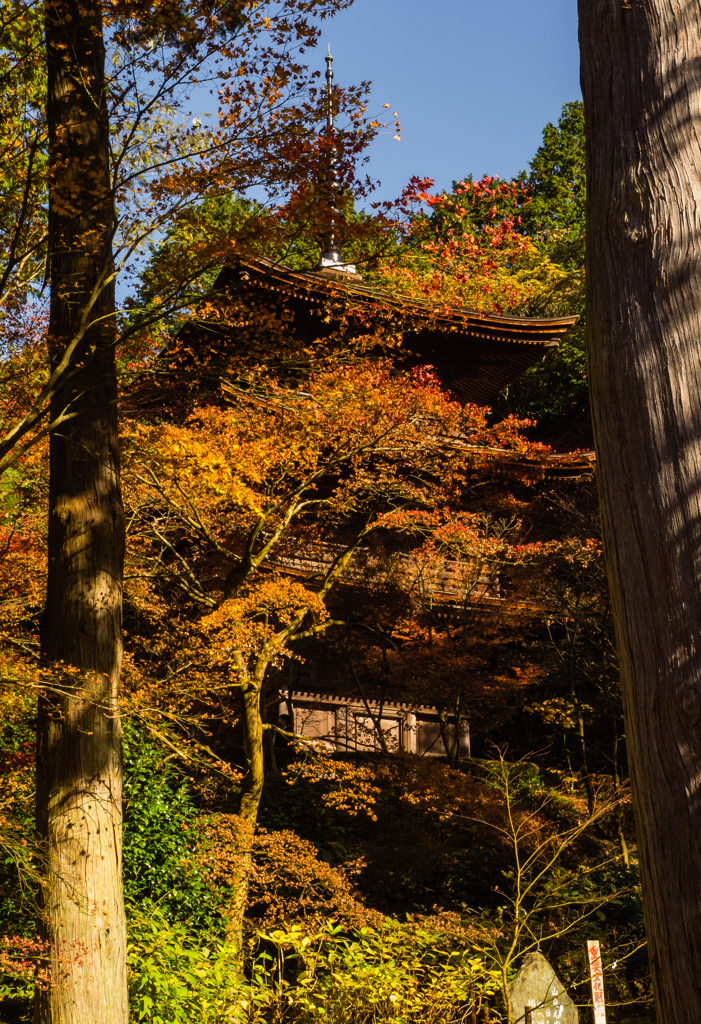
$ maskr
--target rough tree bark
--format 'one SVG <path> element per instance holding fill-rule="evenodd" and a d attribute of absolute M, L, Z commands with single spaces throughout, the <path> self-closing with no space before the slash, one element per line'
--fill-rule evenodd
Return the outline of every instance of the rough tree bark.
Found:
<path fill-rule="evenodd" d="M 45 18 L 48 76 L 50 240 L 50 354 L 54 366 L 76 335 L 80 337 L 67 382 L 52 403 L 57 410 L 70 401 L 73 418 L 50 439 L 49 556 L 47 597 L 42 626 L 42 652 L 49 663 L 62 663 L 53 675 L 63 692 L 48 691 L 39 706 L 37 765 L 37 827 L 46 849 L 46 876 L 39 925 L 51 945 L 54 984 L 36 999 L 35 1020 L 41 1024 L 121 1024 L 128 1020 L 125 955 L 125 924 L 121 882 L 121 734 L 116 703 L 122 649 L 121 620 L 124 525 L 119 480 L 114 298 L 111 240 L 113 220 L 109 171 L 108 127 L 101 6 L 70 0 L 48 0 Z"/>
<path fill-rule="evenodd" d="M 602 512 L 623 685 L 628 745 L 652 969 L 660 1024 L 701 1021 L 701 537 L 701 6 L 697 0 L 579 0 L 582 77 L 587 133 L 588 219 L 587 289 L 590 374 Z"/>

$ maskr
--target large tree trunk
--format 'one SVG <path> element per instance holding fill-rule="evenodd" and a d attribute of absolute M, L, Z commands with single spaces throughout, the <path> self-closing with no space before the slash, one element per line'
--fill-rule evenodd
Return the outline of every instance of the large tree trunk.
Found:
<path fill-rule="evenodd" d="M 73 374 L 53 403 L 58 412 L 70 401 L 74 417 L 50 440 L 49 563 L 47 598 L 42 630 L 43 653 L 48 661 L 65 663 L 53 673 L 64 693 L 48 692 L 39 705 L 38 726 L 37 826 L 45 845 L 47 875 L 39 926 L 52 947 L 53 985 L 36 999 L 35 1019 L 42 1024 L 123 1024 L 128 1020 L 125 953 L 125 923 L 121 881 L 121 733 L 116 700 L 122 649 L 121 619 L 124 524 L 119 482 L 114 300 L 111 247 L 112 224 L 103 35 L 100 5 L 69 0 L 50 0 L 46 6 L 50 196 L 50 353 L 55 366 L 75 337 L 81 337 L 72 359 Z"/>
<path fill-rule="evenodd" d="M 579 0 L 582 76 L 587 132 L 588 216 L 588 324 L 590 373 L 602 511 L 623 685 L 626 726 L 652 969 L 660 1024 L 701 1021 L 701 83 L 701 4 L 694 0 Z"/>

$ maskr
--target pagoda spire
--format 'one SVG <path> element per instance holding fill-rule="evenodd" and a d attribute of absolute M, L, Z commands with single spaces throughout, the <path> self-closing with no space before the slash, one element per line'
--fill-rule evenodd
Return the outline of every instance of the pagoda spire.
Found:
<path fill-rule="evenodd" d="M 339 224 L 344 218 L 337 204 L 340 193 L 339 156 L 335 132 L 335 118 L 333 108 L 333 57 L 329 47 L 325 59 L 327 67 L 325 75 L 326 83 L 326 130 L 329 143 L 329 155 L 326 178 L 326 193 L 329 211 L 329 226 L 322 243 L 323 247 L 316 270 L 331 270 L 354 274 L 357 273 L 353 265 L 344 262 L 341 244 L 337 233 Z"/>

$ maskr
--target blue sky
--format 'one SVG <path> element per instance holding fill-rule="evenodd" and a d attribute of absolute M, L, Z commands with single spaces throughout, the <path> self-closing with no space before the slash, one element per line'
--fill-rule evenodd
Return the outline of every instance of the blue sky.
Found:
<path fill-rule="evenodd" d="M 454 178 L 487 173 L 510 177 L 526 167 L 540 142 L 543 125 L 558 118 L 563 102 L 580 99 L 576 0 L 431 0 L 355 0 L 353 7 L 323 24 L 322 45 L 308 58 L 322 65 L 328 43 L 334 56 L 334 70 L 337 84 L 373 80 L 372 111 L 388 101 L 398 112 L 404 129 L 402 142 L 395 142 L 390 134 L 380 137 L 373 146 L 369 172 L 383 183 L 375 196 L 387 200 L 397 195 L 413 173 L 434 178 L 438 187 L 448 187 Z"/>

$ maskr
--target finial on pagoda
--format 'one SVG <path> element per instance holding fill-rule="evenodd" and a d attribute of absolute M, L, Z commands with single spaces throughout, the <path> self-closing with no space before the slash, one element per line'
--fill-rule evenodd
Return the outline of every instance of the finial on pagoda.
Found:
<path fill-rule="evenodd" d="M 325 58 L 327 69 L 325 74 L 327 95 L 327 126 L 330 131 L 333 131 L 334 125 L 334 117 L 332 101 L 333 81 L 333 57 L 330 50 L 330 44 L 328 44 L 328 52 Z"/>
<path fill-rule="evenodd" d="M 325 74 L 327 107 L 326 116 L 326 126 L 329 143 L 329 159 L 326 178 L 326 187 L 329 212 L 329 227 L 324 241 L 316 271 L 328 270 L 356 275 L 355 266 L 344 262 L 341 245 L 337 235 L 337 226 L 344 216 L 338 209 L 337 200 L 340 193 L 340 177 L 338 171 L 339 160 L 334 128 L 335 122 L 333 107 L 333 58 L 329 45 L 327 54 L 325 58 L 327 69 Z"/>

